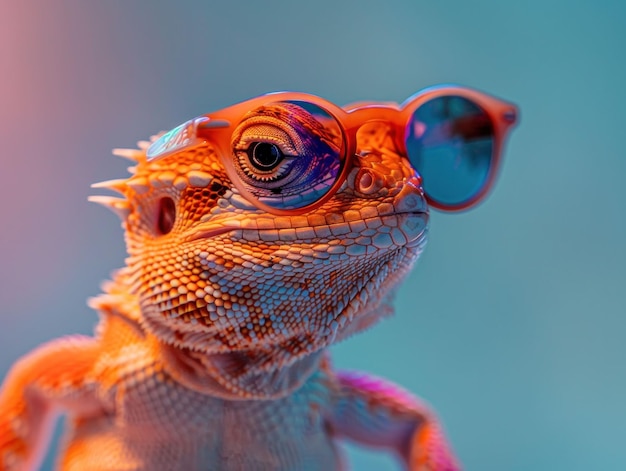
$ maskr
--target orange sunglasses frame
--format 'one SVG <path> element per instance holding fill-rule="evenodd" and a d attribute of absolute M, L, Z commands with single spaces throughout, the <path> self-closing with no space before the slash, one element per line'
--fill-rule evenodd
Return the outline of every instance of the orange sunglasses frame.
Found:
<path fill-rule="evenodd" d="M 425 195 L 430 206 L 445 211 L 461 211 L 469 208 L 481 201 L 492 188 L 499 170 L 507 134 L 517 120 L 518 110 L 515 105 L 473 89 L 454 85 L 439 85 L 419 91 L 400 105 L 374 102 L 356 103 L 343 108 L 314 95 L 298 92 L 278 92 L 266 94 L 190 120 L 156 141 L 147 151 L 148 160 L 160 159 L 173 154 L 185 148 L 205 145 L 209 142 L 215 147 L 232 182 L 246 199 L 260 209 L 278 215 L 299 215 L 320 207 L 333 196 L 344 182 L 351 167 L 352 159 L 356 152 L 357 132 L 364 124 L 375 121 L 387 122 L 395 128 L 394 137 L 397 148 L 407 156 L 406 142 L 409 124 L 414 112 L 425 103 L 439 97 L 462 97 L 476 104 L 487 114 L 493 126 L 494 138 L 492 161 L 485 183 L 480 191 L 471 198 L 456 205 L 443 204 Z M 342 133 L 341 168 L 336 180 L 326 193 L 316 201 L 301 208 L 279 209 L 262 202 L 242 185 L 232 159 L 225 156 L 232 156 L 231 141 L 233 132 L 248 112 L 264 105 L 286 101 L 302 101 L 318 106 L 336 120 Z"/>

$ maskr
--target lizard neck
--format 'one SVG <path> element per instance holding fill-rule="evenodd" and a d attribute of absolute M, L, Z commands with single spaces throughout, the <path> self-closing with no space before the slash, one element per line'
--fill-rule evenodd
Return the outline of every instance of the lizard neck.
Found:
<path fill-rule="evenodd" d="M 213 353 L 197 352 L 164 344 L 162 351 L 166 369 L 171 376 L 180 383 L 189 388 L 205 394 L 230 400 L 269 399 L 276 399 L 287 396 L 297 389 L 319 368 L 323 352 L 319 351 L 296 359 L 293 363 L 286 365 L 275 362 L 271 351 L 258 352 L 254 351 L 237 351 L 222 353 Z"/>

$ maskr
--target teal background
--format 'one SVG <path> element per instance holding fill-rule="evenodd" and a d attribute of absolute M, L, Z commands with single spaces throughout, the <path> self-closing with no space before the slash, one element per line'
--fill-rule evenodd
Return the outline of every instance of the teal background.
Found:
<path fill-rule="evenodd" d="M 477 209 L 461 214 L 432 213 L 430 246 L 398 294 L 395 317 L 333 349 L 337 367 L 364 369 L 393 380 L 429 401 L 437 410 L 466 470 L 626 470 L 626 341 L 626 157 L 624 153 L 626 94 L 626 3 L 618 1 L 331 1 L 294 2 L 140 1 L 76 2 L 2 2 L 0 17 L 0 378 L 18 357 L 44 341 L 72 332 L 90 333 L 97 317 L 84 304 L 111 270 L 122 265 L 125 251 L 117 217 L 85 201 L 92 182 L 124 176 L 127 162 L 109 156 L 111 147 L 132 147 L 137 140 L 193 117 L 268 91 L 284 89 L 312 92 L 340 104 L 361 100 L 403 100 L 420 88 L 443 82 L 455 82 L 478 88 L 520 104 L 522 119 L 509 144 L 501 176 L 491 197 Z M 354 470 L 397 469 L 391 457 L 349 447 Z"/>

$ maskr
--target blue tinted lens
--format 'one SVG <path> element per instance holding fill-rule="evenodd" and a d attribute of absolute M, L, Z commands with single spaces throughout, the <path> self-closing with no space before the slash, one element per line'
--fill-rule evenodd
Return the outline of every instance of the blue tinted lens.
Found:
<path fill-rule="evenodd" d="M 445 206 L 457 206 L 469 201 L 479 193 L 487 182 L 493 160 L 494 140 L 493 124 L 485 111 L 471 100 L 458 96 L 445 96 L 432 99 L 417 108 L 408 124 L 406 147 L 411 163 L 422 177 L 424 190 L 430 200 Z"/>

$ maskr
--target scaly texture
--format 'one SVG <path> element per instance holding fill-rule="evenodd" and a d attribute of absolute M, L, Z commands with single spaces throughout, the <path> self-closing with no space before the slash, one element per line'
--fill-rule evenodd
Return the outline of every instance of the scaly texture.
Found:
<path fill-rule="evenodd" d="M 116 191 L 123 197 L 92 197 L 115 211 L 123 219 L 129 255 L 126 266 L 103 286 L 104 293 L 89 302 L 101 317 L 94 337 L 68 337 L 48 343 L 16 362 L 0 391 L 0 470 L 34 469 L 45 451 L 55 410 L 68 414 L 68 428 L 58 463 L 65 470 L 195 470 L 315 470 L 346 469 L 336 444 L 341 438 L 394 451 L 408 470 L 459 470 L 433 415 L 421 402 L 392 384 L 362 374 L 333 372 L 325 348 L 391 314 L 393 292 L 420 254 L 426 241 L 428 214 L 419 177 L 394 146 L 390 128 L 383 123 L 367 123 L 358 133 L 358 152 L 344 186 L 322 206 L 300 216 L 275 216 L 256 208 L 235 190 L 211 144 L 184 150 L 160 160 L 146 160 L 147 142 L 140 142 L 140 150 L 118 150 L 114 153 L 134 160 L 130 178 L 94 185 Z M 255 132 L 262 135 L 271 125 L 260 120 Z"/>

